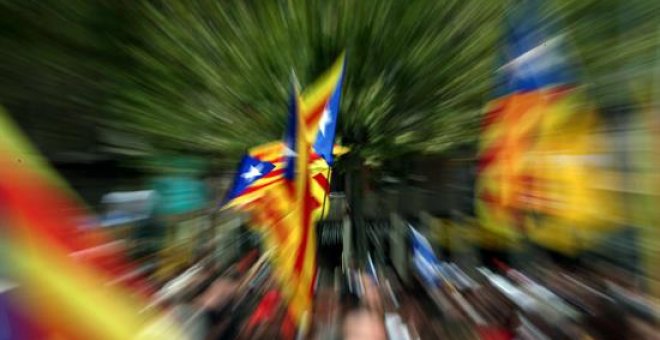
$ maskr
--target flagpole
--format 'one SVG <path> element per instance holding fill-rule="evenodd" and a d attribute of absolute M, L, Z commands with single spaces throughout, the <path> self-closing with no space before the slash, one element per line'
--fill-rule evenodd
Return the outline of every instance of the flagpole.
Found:
<path fill-rule="evenodd" d="M 324 219 L 325 214 L 326 200 L 329 195 L 331 191 L 330 185 L 331 183 L 330 172 L 331 174 L 331 167 L 329 167 L 326 174 L 326 178 L 328 179 L 328 189 L 326 193 L 324 193 L 323 201 L 322 205 L 321 218 Z"/>

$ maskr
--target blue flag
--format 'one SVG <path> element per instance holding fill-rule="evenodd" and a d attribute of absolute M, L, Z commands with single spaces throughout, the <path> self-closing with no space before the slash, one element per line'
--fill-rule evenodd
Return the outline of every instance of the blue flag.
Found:
<path fill-rule="evenodd" d="M 249 155 L 245 155 L 242 159 L 235 177 L 233 185 L 224 201 L 226 203 L 237 197 L 251 185 L 258 180 L 273 170 L 275 166 L 273 163 L 261 161 Z"/>
<path fill-rule="evenodd" d="M 499 75 L 500 79 L 505 80 L 508 93 L 520 91 L 534 91 L 548 86 L 566 84 L 574 82 L 573 73 L 564 52 L 564 44 L 561 34 L 553 37 L 540 25 L 538 1 L 530 1 L 520 5 L 517 11 L 512 11 L 509 16 L 505 45 L 505 64 L 502 69 L 503 74 Z"/>
<path fill-rule="evenodd" d="M 338 116 L 340 105 L 342 86 L 345 70 L 346 58 L 344 55 L 344 58 L 340 77 L 325 107 L 319 122 L 319 127 L 313 147 L 317 154 L 324 158 L 329 165 L 332 165 L 333 161 L 333 153 L 334 141 L 336 132 Z"/>
<path fill-rule="evenodd" d="M 418 273 L 424 280 L 428 284 L 435 285 L 439 279 L 439 273 L 440 263 L 435 255 L 429 242 L 424 236 L 412 227 L 410 227 L 411 232 L 411 236 L 413 259 L 413 263 Z"/>

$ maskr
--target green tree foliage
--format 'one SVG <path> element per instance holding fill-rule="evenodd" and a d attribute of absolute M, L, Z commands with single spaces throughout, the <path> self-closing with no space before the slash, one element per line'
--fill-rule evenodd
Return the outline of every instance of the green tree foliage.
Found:
<path fill-rule="evenodd" d="M 474 138 L 474 127 L 487 89 L 503 6 L 497 2 L 465 1 L 431 2 L 376 1 L 236 2 L 198 1 L 194 4 L 169 2 L 147 5 L 140 9 L 144 18 L 138 30 L 144 44 L 128 48 L 138 72 L 126 74 L 125 82 L 117 89 L 112 108 L 125 116 L 121 121 L 134 121 L 144 132 L 191 145 L 191 147 L 234 154 L 251 145 L 278 138 L 283 130 L 289 75 L 292 67 L 304 86 L 321 73 L 343 49 L 348 50 L 348 72 L 341 113 L 340 135 L 368 158 L 387 158 L 411 151 L 442 151 L 453 144 Z"/>
<path fill-rule="evenodd" d="M 348 67 L 338 136 L 362 158 L 375 164 L 411 153 L 439 153 L 476 140 L 482 108 L 489 98 L 506 15 L 519 1 L 448 0 L 384 1 L 380 0 L 238 1 L 52 1 L 5 1 L 0 7 L 0 25 L 5 29 L 0 37 L 1 100 L 12 105 L 30 103 L 38 108 L 47 108 L 40 119 L 70 121 L 82 118 L 94 122 L 112 143 L 142 151 L 172 150 L 213 155 L 233 161 L 245 148 L 281 137 L 292 68 L 303 87 L 311 83 L 345 49 L 348 54 Z M 586 0 L 582 1 L 543 1 L 542 22 L 557 34 L 565 34 L 584 79 L 602 105 L 612 104 L 628 85 L 625 80 L 641 81 L 652 77 L 647 71 L 655 66 L 659 42 L 655 20 L 659 11 L 657 1 Z M 80 133 L 74 129 L 61 135 Z"/>

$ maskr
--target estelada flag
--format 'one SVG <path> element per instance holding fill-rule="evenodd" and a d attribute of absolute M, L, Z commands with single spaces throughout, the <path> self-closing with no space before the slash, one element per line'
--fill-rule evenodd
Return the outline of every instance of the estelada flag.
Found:
<path fill-rule="evenodd" d="M 311 147 L 305 136 L 305 127 L 299 110 L 300 102 L 295 90 L 291 97 L 289 115 L 282 154 L 284 166 L 282 180 L 270 188 L 250 209 L 258 221 L 264 225 L 266 246 L 272 251 L 273 272 L 279 283 L 283 294 L 288 304 L 286 320 L 302 330 L 306 327 L 307 315 L 311 314 L 313 288 L 316 272 L 316 241 L 312 214 L 314 209 L 319 206 L 319 202 L 312 197 L 310 189 L 311 181 L 309 167 L 309 158 Z"/>
<path fill-rule="evenodd" d="M 325 198 L 329 193 L 329 186 L 331 173 L 330 168 L 335 156 L 340 156 L 348 152 L 348 148 L 334 144 L 346 59 L 344 52 L 335 63 L 301 94 L 300 112 L 305 128 L 305 136 L 314 146 L 309 158 L 309 163 L 312 173 L 312 192 L 317 201 L 326 203 L 326 208 L 330 201 Z M 284 151 L 284 144 L 278 141 L 260 145 L 249 150 L 248 155 L 261 161 L 273 163 L 274 167 L 273 171 L 254 181 L 244 188 L 240 194 L 231 196 L 231 200 L 224 199 L 228 207 L 240 207 L 251 203 L 257 199 L 263 197 L 263 193 L 284 177 L 283 169 Z M 329 210 L 319 207 L 315 212 L 315 218 L 320 218 L 321 212 Z"/>
<path fill-rule="evenodd" d="M 587 161 L 595 151 L 593 134 L 598 124 L 597 114 L 575 87 L 574 72 L 564 51 L 563 36 L 550 37 L 541 29 L 537 14 L 536 3 L 532 1 L 520 7 L 519 13 L 514 12 L 504 48 L 505 62 L 498 72 L 500 79 L 497 97 L 489 103 L 483 122 L 480 142 L 476 208 L 482 226 L 508 242 L 520 240 L 522 236 L 545 247 L 568 254 L 574 254 L 594 243 L 594 237 L 613 223 L 603 223 L 603 217 L 618 210 L 605 192 L 598 192 L 590 183 L 596 179 L 599 170 Z"/>

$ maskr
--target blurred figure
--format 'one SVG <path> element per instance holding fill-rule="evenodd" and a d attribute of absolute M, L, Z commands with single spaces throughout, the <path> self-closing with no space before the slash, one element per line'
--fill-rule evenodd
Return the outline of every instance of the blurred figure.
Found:
<path fill-rule="evenodd" d="M 345 317 L 343 325 L 343 339 L 352 340 L 364 339 L 383 340 L 389 339 L 388 338 L 386 330 L 382 317 L 378 314 L 363 308 L 360 308 L 349 311 Z"/>

